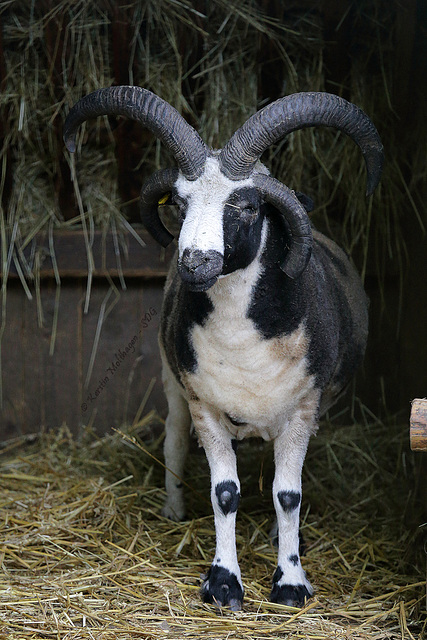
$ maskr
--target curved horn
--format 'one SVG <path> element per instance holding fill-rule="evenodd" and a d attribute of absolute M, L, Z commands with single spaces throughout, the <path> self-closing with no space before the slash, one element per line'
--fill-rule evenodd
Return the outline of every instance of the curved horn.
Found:
<path fill-rule="evenodd" d="M 177 168 L 172 168 L 159 171 L 153 174 L 144 184 L 141 190 L 140 197 L 140 213 L 142 221 L 147 230 L 156 241 L 164 247 L 168 246 L 173 239 L 173 235 L 169 232 L 160 220 L 158 212 L 159 199 L 172 188 L 178 178 L 179 173 Z"/>
<path fill-rule="evenodd" d="M 263 198 L 269 202 L 279 210 L 291 234 L 291 241 L 289 249 L 284 261 L 280 266 L 282 270 L 289 277 L 293 279 L 297 278 L 304 270 L 309 262 L 312 250 L 312 234 L 309 218 L 304 208 L 296 196 L 295 193 L 277 180 L 264 174 L 258 173 L 253 178 L 254 187 L 258 188 Z"/>
<path fill-rule="evenodd" d="M 84 97 L 73 106 L 66 119 L 64 129 L 64 141 L 69 151 L 74 152 L 76 146 L 75 141 L 77 129 L 85 120 L 102 115 L 123 115 L 140 122 L 157 136 L 172 152 L 184 176 L 189 180 L 196 180 L 203 171 L 207 154 L 207 148 L 199 135 L 171 105 L 150 91 L 139 87 L 129 86 L 117 86 L 98 90 Z"/>
<path fill-rule="evenodd" d="M 338 96 L 332 94 L 319 92 L 301 92 L 279 99 L 256 113 L 245 122 L 232 136 L 221 152 L 220 161 L 223 173 L 231 180 L 238 180 L 249 177 L 257 161 L 265 150 L 272 144 L 278 141 L 291 132 L 299 129 L 318 125 L 333 127 L 344 132 L 356 142 L 363 153 L 367 170 L 367 196 L 372 194 L 380 179 L 383 162 L 383 148 L 378 132 L 369 118 L 360 108 Z"/>

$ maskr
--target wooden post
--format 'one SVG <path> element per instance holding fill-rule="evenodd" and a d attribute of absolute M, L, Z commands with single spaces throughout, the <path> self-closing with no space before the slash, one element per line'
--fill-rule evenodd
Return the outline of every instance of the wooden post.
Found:
<path fill-rule="evenodd" d="M 410 420 L 410 445 L 412 450 L 417 451 L 427 451 L 427 399 L 413 399 Z"/>

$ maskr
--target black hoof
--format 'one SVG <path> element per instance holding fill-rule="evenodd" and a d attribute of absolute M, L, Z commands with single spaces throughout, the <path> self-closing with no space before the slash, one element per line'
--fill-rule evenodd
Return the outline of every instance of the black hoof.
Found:
<path fill-rule="evenodd" d="M 228 569 L 216 565 L 212 565 L 209 570 L 201 589 L 201 595 L 204 602 L 214 604 L 219 607 L 226 606 L 230 606 L 232 611 L 239 611 L 242 607 L 244 592 L 235 574 L 231 573 Z"/>
<path fill-rule="evenodd" d="M 287 606 L 300 607 L 304 606 L 305 602 L 311 597 L 311 594 L 305 585 L 284 585 L 280 586 L 277 584 L 273 584 L 273 586 L 270 597 L 270 601 L 275 603 L 287 605 Z"/>

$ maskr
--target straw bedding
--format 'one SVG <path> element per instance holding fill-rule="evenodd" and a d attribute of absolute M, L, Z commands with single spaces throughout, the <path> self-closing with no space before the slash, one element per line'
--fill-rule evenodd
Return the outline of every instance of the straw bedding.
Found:
<path fill-rule="evenodd" d="M 203 452 L 193 445 L 187 472 L 188 521 L 176 524 L 161 517 L 160 508 L 164 498 L 161 437 L 153 438 L 160 420 L 149 414 L 137 426 L 99 438 L 88 431 L 79 441 L 73 440 L 65 426 L 55 431 L 1 444 L 0 546 L 0 637 L 16 640 L 56 639 L 211 638 L 237 638 L 376 639 L 423 639 L 426 633 L 425 553 L 422 546 L 422 520 L 417 508 L 417 471 L 413 456 L 406 449 L 406 426 L 379 423 L 341 427 L 325 424 L 311 444 L 306 465 L 302 514 L 302 530 L 306 547 L 304 565 L 315 586 L 315 595 L 301 611 L 267 602 L 276 554 L 268 536 L 274 513 L 270 496 L 272 466 L 270 446 L 253 440 L 242 444 L 238 454 L 243 496 L 238 516 L 237 540 L 246 594 L 243 612 L 217 611 L 199 599 L 200 575 L 208 568 L 214 549 L 213 520 L 209 503 L 209 475 Z"/>

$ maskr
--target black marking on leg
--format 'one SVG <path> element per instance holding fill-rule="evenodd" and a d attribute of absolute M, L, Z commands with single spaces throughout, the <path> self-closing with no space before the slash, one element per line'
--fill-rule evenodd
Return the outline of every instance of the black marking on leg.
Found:
<path fill-rule="evenodd" d="M 300 492 L 290 491 L 280 491 L 277 495 L 280 504 L 285 512 L 289 512 L 295 509 L 299 506 L 301 500 L 301 496 Z"/>
<path fill-rule="evenodd" d="M 209 570 L 201 589 L 201 594 L 203 602 L 214 604 L 219 607 L 229 605 L 233 611 L 240 610 L 242 606 L 244 593 L 242 588 L 238 581 L 237 576 L 224 567 L 212 565 Z"/>
<path fill-rule="evenodd" d="M 299 558 L 298 555 L 294 554 L 292 555 L 290 555 L 288 559 L 294 566 L 297 566 L 299 562 Z"/>
<path fill-rule="evenodd" d="M 224 515 L 236 512 L 239 504 L 240 496 L 236 483 L 233 481 L 229 480 L 218 483 L 215 488 L 215 492 L 217 497 L 218 503 Z"/>
<path fill-rule="evenodd" d="M 176 488 L 179 489 L 183 488 L 183 483 L 181 482 L 176 484 Z"/>
<path fill-rule="evenodd" d="M 270 601 L 275 603 L 282 604 L 289 606 L 293 606 L 300 607 L 304 606 L 306 600 L 310 599 L 311 594 L 305 585 L 283 585 L 279 586 L 277 583 L 273 583 L 273 586 L 270 597 Z"/>
<path fill-rule="evenodd" d="M 283 575 L 283 571 L 280 566 L 277 566 L 273 576 L 273 584 L 279 582 Z"/>

